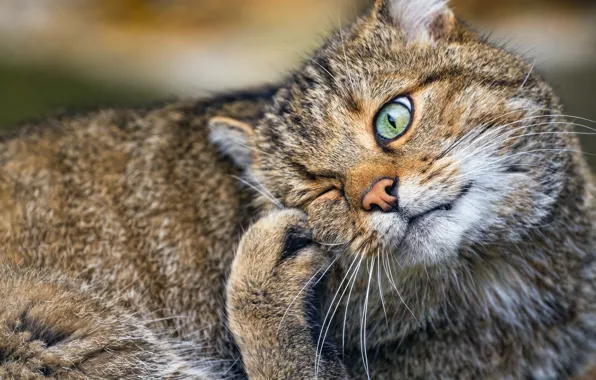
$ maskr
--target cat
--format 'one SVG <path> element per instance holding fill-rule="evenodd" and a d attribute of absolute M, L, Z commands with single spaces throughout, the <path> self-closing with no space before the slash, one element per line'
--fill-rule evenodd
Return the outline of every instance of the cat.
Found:
<path fill-rule="evenodd" d="M 581 155 L 579 145 L 551 88 L 532 71 L 532 65 L 482 39 L 459 22 L 443 1 L 385 1 L 377 1 L 371 13 L 332 38 L 277 94 L 272 107 L 247 135 L 243 145 L 253 149 L 251 162 L 245 165 L 249 176 L 285 207 L 303 210 L 312 239 L 331 256 L 332 267 L 318 266 L 312 273 L 330 271 L 323 289 L 319 304 L 320 317 L 310 348 L 305 350 L 298 378 L 321 377 L 316 366 L 340 358 L 352 378 L 528 378 L 539 379 L 568 378 L 582 373 L 594 357 L 595 249 L 596 209 L 594 180 Z M 277 272 L 256 266 L 268 260 L 241 259 L 258 255 L 253 250 L 284 256 L 273 242 L 238 251 L 243 270 L 232 271 L 231 290 L 239 300 L 231 303 L 229 315 L 250 378 L 266 378 L 275 371 L 261 358 L 276 357 L 272 351 L 293 352 L 292 344 L 258 343 L 266 328 L 249 341 L 246 320 L 251 328 L 279 318 L 258 315 L 257 302 L 265 308 L 271 301 L 254 297 L 272 290 L 265 280 L 250 282 L 253 278 L 275 278 Z M 262 232 L 244 236 L 259 241 L 268 241 L 277 234 L 261 227 Z M 234 283 L 246 276 L 244 297 Z M 288 286 L 288 294 L 275 297 L 290 300 L 296 286 Z"/>
<path fill-rule="evenodd" d="M 575 135 L 552 90 L 523 59 L 489 43 L 458 21 L 443 0 L 378 0 L 357 21 L 336 33 L 281 85 L 197 102 L 181 102 L 136 110 L 106 110 L 93 114 L 48 120 L 4 139 L 0 149 L 0 298 L 0 377 L 107 378 L 391 379 L 412 378 L 569 378 L 583 374 L 593 361 L 596 341 L 595 246 L 596 190 Z"/>

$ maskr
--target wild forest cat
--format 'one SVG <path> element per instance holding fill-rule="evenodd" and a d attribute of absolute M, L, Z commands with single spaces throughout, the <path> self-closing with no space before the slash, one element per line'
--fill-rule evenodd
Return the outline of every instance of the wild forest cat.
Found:
<path fill-rule="evenodd" d="M 575 123 L 563 116 L 557 97 L 524 60 L 487 42 L 456 19 L 443 0 L 378 0 L 362 18 L 336 33 L 280 86 L 201 101 L 172 103 L 141 110 L 107 110 L 82 116 L 58 118 L 27 126 L 0 144 L 0 378 L 104 378 L 293 379 L 570 378 L 582 375 L 594 360 L 596 340 L 596 188 L 572 130 Z"/>

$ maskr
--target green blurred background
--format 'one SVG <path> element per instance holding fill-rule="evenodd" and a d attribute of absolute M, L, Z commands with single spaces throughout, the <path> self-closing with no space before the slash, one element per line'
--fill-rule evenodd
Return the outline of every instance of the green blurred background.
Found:
<path fill-rule="evenodd" d="M 307 53 L 318 46 L 328 31 L 351 20 L 370 3 L 366 0 L 19 0 L 0 0 L 0 133 L 10 130 L 24 121 L 71 109 L 136 105 L 168 97 L 200 97 L 215 92 L 274 81 L 300 62 Z M 536 70 L 551 82 L 566 105 L 566 113 L 596 120 L 596 103 L 593 96 L 596 85 L 596 2 L 587 0 L 504 0 L 500 1 L 470 0 L 452 0 L 451 4 L 457 15 L 468 21 L 476 28 L 491 35 L 492 39 L 522 53 L 528 60 L 536 62 Z M 585 134 L 583 141 L 589 160 L 596 166 L 596 138 Z M 584 123 L 596 129 L 596 123 Z"/>

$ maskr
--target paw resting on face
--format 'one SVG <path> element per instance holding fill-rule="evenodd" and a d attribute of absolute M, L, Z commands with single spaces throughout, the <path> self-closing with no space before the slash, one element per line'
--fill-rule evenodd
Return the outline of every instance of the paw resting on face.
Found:
<path fill-rule="evenodd" d="M 308 283 L 315 284 L 317 275 L 329 264 L 329 259 L 312 240 L 311 233 L 307 225 L 306 215 L 298 210 L 284 210 L 270 214 L 253 225 L 244 235 L 240 243 L 236 258 L 233 264 L 228 287 L 229 303 L 232 308 L 241 307 L 244 302 L 252 304 L 263 304 L 272 307 L 285 305 L 285 309 Z M 295 301 L 300 305 L 309 292 L 303 290 Z"/>
<path fill-rule="evenodd" d="M 260 220 L 247 231 L 242 239 L 232 268 L 227 291 L 228 322 L 242 353 L 243 361 L 250 379 L 269 379 L 273 378 L 312 379 L 316 373 L 319 379 L 340 379 L 346 377 L 345 371 L 333 348 L 324 350 L 317 363 L 317 346 L 312 334 L 317 324 L 312 322 L 312 289 L 331 261 L 312 240 L 306 221 L 306 215 L 296 210 L 285 210 L 276 212 Z"/>

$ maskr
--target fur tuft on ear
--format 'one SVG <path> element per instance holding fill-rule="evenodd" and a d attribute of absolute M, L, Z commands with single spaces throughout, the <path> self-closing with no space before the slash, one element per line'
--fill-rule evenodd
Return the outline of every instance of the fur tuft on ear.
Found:
<path fill-rule="evenodd" d="M 209 136 L 209 140 L 218 147 L 221 152 L 232 159 L 234 163 L 244 170 L 248 169 L 251 165 L 252 159 L 251 149 L 249 145 L 253 130 L 249 124 L 232 118 L 220 116 L 216 116 L 209 120 L 209 126 L 211 130 Z"/>
<path fill-rule="evenodd" d="M 384 16 L 389 18 L 394 25 L 403 30 L 406 40 L 411 41 L 417 41 L 432 42 L 446 37 L 452 30 L 456 22 L 454 15 L 447 5 L 448 0 L 375 0 L 375 9 Z"/>

